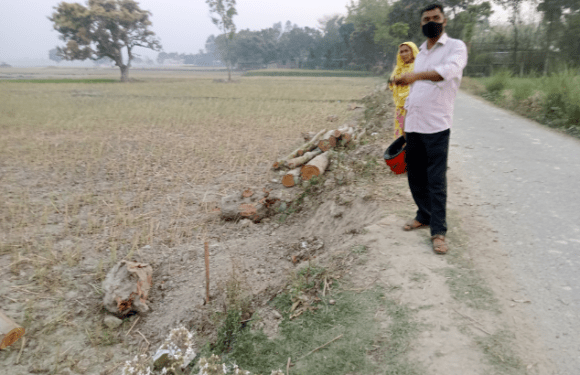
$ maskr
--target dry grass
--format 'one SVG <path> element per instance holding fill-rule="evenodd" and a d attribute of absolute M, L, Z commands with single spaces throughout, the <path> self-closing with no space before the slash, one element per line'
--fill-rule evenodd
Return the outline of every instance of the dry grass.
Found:
<path fill-rule="evenodd" d="M 91 275 L 94 290 L 98 295 L 100 282 L 113 262 L 130 257 L 144 245 L 177 246 L 201 235 L 201 228 L 216 218 L 217 196 L 246 185 L 261 184 L 273 159 L 297 145 L 301 131 L 316 131 L 330 125 L 325 120 L 330 113 L 345 119 L 348 101 L 360 99 L 376 82 L 367 78 L 237 78 L 237 83 L 226 84 L 213 82 L 217 72 L 132 73 L 137 81 L 130 84 L 110 83 L 85 84 L 0 82 L 0 242 L 0 271 L 10 279 L 8 288 L 0 287 L 1 293 L 22 304 L 27 299 L 27 313 L 35 323 L 31 333 L 54 320 L 60 322 L 69 320 L 66 312 L 46 314 L 46 323 L 40 318 L 41 304 L 35 303 L 41 295 L 55 298 L 54 309 L 62 309 L 57 302 L 65 299 L 66 292 L 77 288 L 75 278 L 78 274 Z"/>

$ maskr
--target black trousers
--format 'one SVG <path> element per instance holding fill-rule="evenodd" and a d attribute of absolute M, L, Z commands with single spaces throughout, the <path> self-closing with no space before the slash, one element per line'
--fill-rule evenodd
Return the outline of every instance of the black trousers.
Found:
<path fill-rule="evenodd" d="M 418 208 L 415 219 L 421 223 L 430 225 L 431 235 L 441 234 L 445 235 L 447 231 L 446 216 L 447 183 L 446 179 L 449 145 L 450 129 L 433 134 L 413 133 L 406 133 L 406 160 L 409 186 L 414 200 Z"/>

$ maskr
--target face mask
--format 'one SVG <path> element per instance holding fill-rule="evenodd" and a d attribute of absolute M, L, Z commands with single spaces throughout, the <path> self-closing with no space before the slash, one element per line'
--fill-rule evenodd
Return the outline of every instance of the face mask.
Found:
<path fill-rule="evenodd" d="M 438 23 L 431 21 L 422 26 L 422 31 L 424 35 L 428 38 L 435 38 L 439 36 L 443 31 L 443 23 Z"/>

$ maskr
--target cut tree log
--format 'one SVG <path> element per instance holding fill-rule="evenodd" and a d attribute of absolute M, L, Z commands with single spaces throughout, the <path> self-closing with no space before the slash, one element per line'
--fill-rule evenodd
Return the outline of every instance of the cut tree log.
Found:
<path fill-rule="evenodd" d="M 307 152 L 313 150 L 317 145 L 320 138 L 327 132 L 325 128 L 318 133 L 309 141 L 304 144 L 285 157 L 277 161 L 272 165 L 273 169 L 279 169 L 285 167 L 287 160 L 292 159 L 296 157 L 300 151 Z"/>
<path fill-rule="evenodd" d="M 302 137 L 303 137 L 305 142 L 307 142 L 311 140 L 316 134 L 315 132 L 305 132 L 301 133 Z"/>
<path fill-rule="evenodd" d="M 300 172 L 301 168 L 299 167 L 290 171 L 285 175 L 283 176 L 282 180 L 282 184 L 286 187 L 292 187 L 296 185 L 300 182 Z"/>
<path fill-rule="evenodd" d="M 329 162 L 328 152 L 325 152 L 312 160 L 302 167 L 301 172 L 302 176 L 302 180 L 307 181 L 316 176 L 319 176 L 323 174 L 328 166 Z"/>
<path fill-rule="evenodd" d="M 286 161 L 285 166 L 290 169 L 294 169 L 298 167 L 303 165 L 322 153 L 322 151 L 318 148 L 314 150 L 306 153 L 302 156 Z"/>
<path fill-rule="evenodd" d="M 355 134 L 355 132 L 354 128 L 350 127 L 342 132 L 341 137 L 342 144 L 343 146 L 346 145 L 352 141 Z"/>
<path fill-rule="evenodd" d="M 329 150 L 337 145 L 337 141 L 339 138 L 341 134 L 340 130 L 336 129 L 337 130 L 332 130 L 324 134 L 324 135 L 318 143 L 318 148 L 319 148 L 324 152 L 328 151 Z"/>
<path fill-rule="evenodd" d="M 11 319 L 7 316 L 0 310 L 0 350 L 6 348 L 14 343 L 24 335 L 25 329 L 16 323 Z"/>

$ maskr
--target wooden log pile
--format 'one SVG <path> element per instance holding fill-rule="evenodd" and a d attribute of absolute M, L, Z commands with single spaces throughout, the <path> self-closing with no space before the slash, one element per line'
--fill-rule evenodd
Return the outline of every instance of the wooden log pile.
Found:
<path fill-rule="evenodd" d="M 352 143 L 357 143 L 357 140 L 364 135 L 364 130 L 357 129 L 357 125 L 356 121 L 349 121 L 340 128 L 328 130 L 324 129 L 318 133 L 310 132 L 302 133 L 305 143 L 283 158 L 279 159 L 273 164 L 272 168 L 276 170 L 288 170 L 283 176 L 281 182 L 286 187 L 292 187 L 297 185 L 302 181 L 309 181 L 311 178 L 323 175 L 330 164 L 332 150 L 338 146 L 346 146 Z"/>

